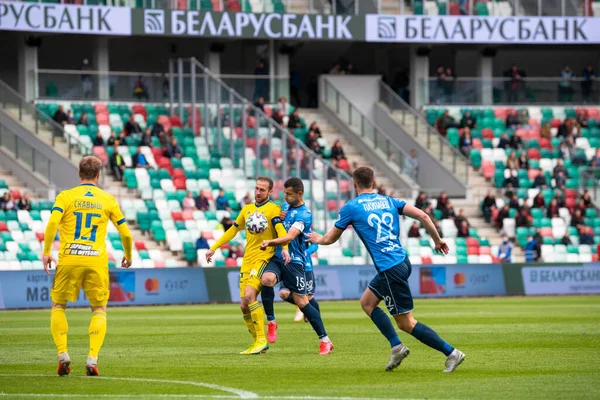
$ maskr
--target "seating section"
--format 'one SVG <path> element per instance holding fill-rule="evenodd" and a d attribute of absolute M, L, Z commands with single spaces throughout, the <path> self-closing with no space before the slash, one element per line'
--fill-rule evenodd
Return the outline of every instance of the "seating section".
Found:
<path fill-rule="evenodd" d="M 418 1 L 414 2 L 414 15 L 427 15 L 431 16 L 444 15 L 457 15 L 455 16 L 470 14 L 469 5 L 469 1 L 463 10 L 460 9 L 459 0 L 441 1 L 429 1 Z M 504 17 L 513 15 L 513 9 L 510 1 L 476 0 L 473 4 L 474 8 L 472 14 L 482 16 L 491 16 Z"/>
<path fill-rule="evenodd" d="M 575 210 L 580 207 L 579 197 L 580 179 L 592 160 L 599 155 L 600 141 L 600 109 L 592 107 L 574 109 L 560 107 L 550 108 L 530 107 L 521 111 L 502 107 L 466 109 L 455 107 L 426 109 L 427 120 L 434 125 L 442 116 L 445 110 L 459 123 L 466 112 L 470 112 L 476 123 L 474 128 L 470 130 L 473 146 L 467 150 L 473 167 L 480 170 L 483 176 L 492 183 L 498 191 L 511 190 L 516 194 L 521 208 L 525 205 L 531 209 L 532 227 L 516 227 L 517 208 L 510 209 L 509 217 L 502 220 L 501 229 L 522 246 L 526 246 L 528 234 L 540 233 L 544 243 L 542 254 L 543 260 L 561 262 L 577 260 L 585 263 L 590 259 L 597 260 L 596 247 L 600 242 L 600 216 L 596 209 L 589 207 L 582 210 L 584 223 L 578 227 L 570 226 Z M 556 193 L 557 188 L 564 194 L 565 204 L 553 218 L 548 218 L 546 210 Z M 451 144 L 459 147 L 465 128 L 447 128 L 447 138 Z M 561 146 L 565 139 L 557 136 L 559 130 L 574 139 L 571 158 L 565 158 Z M 518 159 L 524 152 L 529 168 L 511 169 L 507 163 L 512 152 Z M 518 114 L 527 113 L 527 125 L 521 124 L 507 128 L 507 116 L 516 111 Z M 578 251 L 579 238 L 582 230 L 593 230 L 593 244 Z M 497 148 L 504 133 L 510 141 L 514 136 L 520 139 L 520 148 Z M 566 178 L 563 186 L 557 187 L 554 170 L 560 162 L 564 166 Z M 510 199 L 496 198 L 496 209 L 492 211 L 492 221 L 496 221 L 497 213 Z M 567 230 L 573 247 L 567 246 L 565 251 L 560 243 Z M 599 182 L 597 177 L 590 176 L 584 187 L 597 186 Z M 543 207 L 536 206 L 533 199 L 541 193 L 544 203 Z M 542 126 L 550 136 L 542 137 Z M 577 117 L 585 126 L 575 124 Z M 508 178 L 512 178 L 511 186 L 507 189 Z M 544 177 L 536 182 L 538 176 Z"/>

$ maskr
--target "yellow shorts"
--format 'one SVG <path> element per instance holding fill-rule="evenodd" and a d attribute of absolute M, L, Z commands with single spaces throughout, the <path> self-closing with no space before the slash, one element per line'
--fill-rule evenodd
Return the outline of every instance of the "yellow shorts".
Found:
<path fill-rule="evenodd" d="M 249 263 L 243 263 L 241 268 L 239 285 L 240 289 L 240 298 L 244 297 L 245 290 L 247 286 L 254 288 L 259 294 L 262 288 L 261 281 L 262 275 L 269 261 L 261 260 L 256 262 L 248 264 Z"/>
<path fill-rule="evenodd" d="M 82 288 L 91 306 L 105 306 L 109 300 L 110 290 L 109 273 L 107 267 L 92 267 L 68 265 L 58 265 L 54 277 L 51 293 L 51 298 L 54 303 L 63 304 L 76 301 Z"/>

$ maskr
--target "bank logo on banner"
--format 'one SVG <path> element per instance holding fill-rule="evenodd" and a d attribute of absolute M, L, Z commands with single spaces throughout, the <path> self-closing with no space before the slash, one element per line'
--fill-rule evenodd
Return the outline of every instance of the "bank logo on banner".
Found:
<path fill-rule="evenodd" d="M 165 17 L 164 10 L 144 10 L 144 32 L 147 34 L 165 34 Z"/>
<path fill-rule="evenodd" d="M 397 19 L 393 16 L 379 16 L 377 20 L 377 33 L 379 38 L 389 40 L 389 39 L 393 40 L 397 38 Z"/>
<path fill-rule="evenodd" d="M 600 264 L 587 264 L 582 266 L 546 266 L 522 267 L 522 276 L 525 294 L 530 295 L 572 294 L 600 294 Z"/>

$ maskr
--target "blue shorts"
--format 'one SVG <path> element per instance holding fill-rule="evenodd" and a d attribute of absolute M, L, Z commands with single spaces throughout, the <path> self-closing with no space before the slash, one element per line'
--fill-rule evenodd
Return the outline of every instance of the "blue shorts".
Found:
<path fill-rule="evenodd" d="M 414 306 L 413 300 L 408 281 L 408 279 L 412 271 L 412 267 L 407 256 L 402 263 L 390 269 L 380 272 L 373 278 L 368 287 L 376 296 L 380 300 L 384 301 L 391 315 L 405 314 L 413 310 Z"/>
<path fill-rule="evenodd" d="M 306 290 L 306 294 L 309 295 L 314 295 L 315 291 L 315 287 L 316 283 L 314 279 L 314 275 L 313 271 L 305 271 Z M 283 282 L 281 282 L 280 286 L 280 290 L 285 289 L 285 290 L 289 290 Z"/>
<path fill-rule="evenodd" d="M 269 272 L 274 273 L 277 278 L 277 281 L 282 283 L 281 287 L 284 287 L 294 293 L 302 295 L 307 295 L 307 284 L 304 266 L 300 264 L 292 263 L 285 265 L 282 260 L 276 257 L 273 257 L 265 269 L 263 273 Z"/>

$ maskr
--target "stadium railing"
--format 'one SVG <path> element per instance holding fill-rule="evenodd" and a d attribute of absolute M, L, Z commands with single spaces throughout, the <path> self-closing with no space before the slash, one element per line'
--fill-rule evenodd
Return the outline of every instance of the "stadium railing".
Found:
<path fill-rule="evenodd" d="M 412 125 L 414 129 L 412 132 L 407 130 L 406 133 L 417 137 L 423 134 L 427 135 L 420 143 L 425 143 L 428 149 L 432 149 L 432 144 L 435 143 L 439 146 L 439 159 L 451 168 L 452 172 L 458 175 L 458 170 L 464 170 L 465 182 L 468 182 L 469 170 L 469 160 L 432 127 L 424 117 L 403 100 L 400 96 L 384 83 L 380 81 L 379 96 L 379 100 L 387 106 L 391 113 L 399 113 L 401 116 L 399 120 L 403 125 Z M 444 159 L 444 149 L 449 149 L 451 156 L 451 160 L 446 163 Z"/>
<path fill-rule="evenodd" d="M 591 81 L 589 91 L 586 97 L 586 91 L 582 85 L 586 81 L 582 78 L 573 78 L 567 81 L 562 78 L 534 77 L 524 78 L 514 87 L 510 78 L 497 77 L 490 80 L 473 77 L 462 77 L 449 81 L 439 81 L 434 77 L 421 81 L 419 87 L 427 105 L 467 105 L 471 106 L 484 105 L 565 105 L 598 104 L 600 100 L 600 83 L 596 81 Z"/>
<path fill-rule="evenodd" d="M 66 70 L 40 69 L 37 72 L 35 99 L 54 100 L 64 99 L 73 100 L 153 103 L 169 101 L 169 73 L 130 72 L 118 71 L 103 72 L 96 70 Z M 260 95 L 265 98 L 266 103 L 276 103 L 281 96 L 289 97 L 289 76 L 281 75 L 270 76 L 266 75 L 222 74 L 218 77 L 246 98 L 254 100 Z M 143 91 L 135 91 L 141 77 L 143 84 Z"/>
<path fill-rule="evenodd" d="M 356 132 L 366 141 L 372 144 L 373 148 L 381 153 L 391 166 L 392 164 L 397 171 L 405 174 L 415 180 L 415 174 L 407 163 L 409 156 L 407 152 L 398 145 L 357 107 L 333 86 L 326 76 L 323 81 L 325 84 L 323 101 L 337 114 L 339 118 Z"/>

